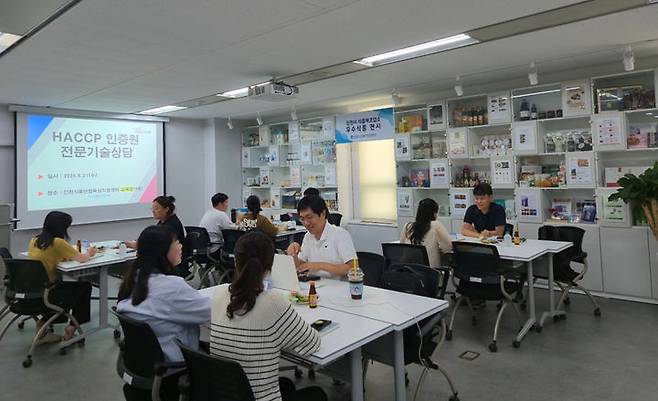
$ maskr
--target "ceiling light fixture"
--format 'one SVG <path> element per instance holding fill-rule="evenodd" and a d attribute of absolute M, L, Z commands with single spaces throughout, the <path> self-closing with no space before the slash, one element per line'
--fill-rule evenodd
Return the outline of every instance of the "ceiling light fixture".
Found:
<path fill-rule="evenodd" d="M 146 110 L 138 112 L 137 114 L 149 115 L 153 115 L 171 112 L 187 109 L 187 107 L 176 106 L 172 105 L 166 105 L 168 106 L 164 106 Z"/>
<path fill-rule="evenodd" d="M 216 96 L 231 98 L 238 98 L 245 97 L 248 95 L 249 87 L 243 87 L 245 88 L 241 88 L 217 94 Z M 250 86 L 253 87 L 258 86 L 262 86 L 267 84 L 271 81 L 266 81 L 268 82 L 264 82 Z"/>
<path fill-rule="evenodd" d="M 298 116 L 296 110 L 296 109 L 293 105 L 293 107 L 290 114 L 292 121 L 296 121 L 298 120 Z"/>
<path fill-rule="evenodd" d="M 228 126 L 229 130 L 233 130 L 234 126 L 232 122 L 232 120 L 230 116 L 228 116 L 227 124 L 227 128 Z"/>
<path fill-rule="evenodd" d="M 262 126 L 263 124 L 263 120 L 260 115 L 261 114 L 257 113 L 256 121 L 257 121 L 258 126 Z"/>
<path fill-rule="evenodd" d="M 395 89 L 391 94 L 391 96 L 392 102 L 394 106 L 399 106 L 397 105 L 401 104 L 401 100 L 402 100 L 399 94 Z"/>
<path fill-rule="evenodd" d="M 463 96 L 464 92 L 463 89 L 463 85 L 462 87 L 460 76 L 457 76 L 456 78 L 456 82 L 454 88 L 456 95 L 459 97 Z"/>
<path fill-rule="evenodd" d="M 353 62 L 371 67 L 409 59 L 449 50 L 468 45 L 479 43 L 479 41 L 464 33 L 456 35 L 400 49 L 368 57 Z"/>
<path fill-rule="evenodd" d="M 539 83 L 538 79 L 538 75 L 537 68 L 535 62 L 531 62 L 529 67 L 528 78 L 531 86 L 537 85 Z"/>
<path fill-rule="evenodd" d="M 624 50 L 623 56 L 623 60 L 624 70 L 628 72 L 634 70 L 635 68 L 635 64 L 634 53 L 632 47 L 633 46 L 627 45 Z"/>
<path fill-rule="evenodd" d="M 6 33 L 0 32 L 0 53 L 12 46 L 15 43 L 21 38 L 21 36 L 12 34 L 10 33 Z"/>

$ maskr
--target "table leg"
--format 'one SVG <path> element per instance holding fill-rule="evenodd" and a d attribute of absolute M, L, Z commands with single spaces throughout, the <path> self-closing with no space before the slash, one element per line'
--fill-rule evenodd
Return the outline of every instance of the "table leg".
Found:
<path fill-rule="evenodd" d="M 548 257 L 548 280 L 549 302 L 549 311 L 542 314 L 539 324 L 539 328 L 543 328 L 546 318 L 554 318 L 552 317 L 562 314 L 566 313 L 563 311 L 559 311 L 555 310 L 554 282 L 553 261 L 553 254 L 549 252 Z"/>
<path fill-rule="evenodd" d="M 351 401 L 364 401 L 363 388 L 363 372 L 362 357 L 361 348 L 358 348 L 350 352 L 351 380 Z"/>
<path fill-rule="evenodd" d="M 404 354 L 403 330 L 396 330 L 394 333 L 394 369 L 395 391 L 395 401 L 406 401 L 405 369 Z"/>
<path fill-rule="evenodd" d="M 535 297 L 533 281 L 534 276 L 533 271 L 533 264 L 530 260 L 527 264 L 528 288 L 528 307 L 530 316 L 523 327 L 517 335 L 516 340 L 515 346 L 523 339 L 528 332 L 532 329 L 536 322 L 535 301 Z"/>

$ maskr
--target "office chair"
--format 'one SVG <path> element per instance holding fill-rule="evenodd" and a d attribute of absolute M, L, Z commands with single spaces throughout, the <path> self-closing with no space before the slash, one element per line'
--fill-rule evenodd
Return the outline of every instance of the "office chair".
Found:
<path fill-rule="evenodd" d="M 6 269 L 4 266 L 4 262 L 3 264 L 2 259 L 12 259 L 12 255 L 8 249 L 4 247 L 0 247 L 0 264 L 3 280 L 0 284 L 0 290 L 4 291 L 4 279 L 6 276 Z"/>
<path fill-rule="evenodd" d="M 364 273 L 364 285 L 376 287 L 381 287 L 381 279 L 386 263 L 385 258 L 381 255 L 369 252 L 357 252 L 357 255 L 359 266 Z"/>
<path fill-rule="evenodd" d="M 386 261 L 386 266 L 389 266 L 395 263 L 414 263 L 429 266 L 429 258 L 425 246 L 421 245 L 394 243 L 382 243 L 382 247 L 383 255 Z"/>
<path fill-rule="evenodd" d="M 212 242 L 205 227 L 186 226 L 185 229 L 187 235 L 185 239 L 188 254 L 186 262 L 191 264 L 193 267 L 191 274 L 185 278 L 188 283 L 192 282 L 198 274 L 198 283 L 194 283 L 193 287 L 197 289 L 216 284 L 211 282 L 213 278 L 212 274 L 221 262 L 220 259 L 221 247 L 213 252 L 209 251 L 214 247 L 221 245 L 219 242 Z"/>
<path fill-rule="evenodd" d="M 336 226 L 340 226 L 340 225 L 342 218 L 342 214 L 338 213 L 329 213 L 327 217 L 329 223 Z"/>
<path fill-rule="evenodd" d="M 587 272 L 588 268 L 587 259 L 587 253 L 583 251 L 582 247 L 583 239 L 585 232 L 582 228 L 570 226 L 548 226 L 543 226 L 538 229 L 538 238 L 541 240 L 548 240 L 572 242 L 573 246 L 563 251 L 553 255 L 553 276 L 554 281 L 560 288 L 562 292 L 555 309 L 559 310 L 562 304 L 570 305 L 569 292 L 572 288 L 579 289 L 585 293 L 593 304 L 594 308 L 593 312 L 596 317 L 601 316 L 600 308 L 597 302 L 588 289 L 579 284 Z M 572 263 L 577 263 L 583 266 L 580 272 L 573 270 L 571 266 Z M 561 318 L 566 318 L 566 315 L 559 315 L 554 317 L 555 322 Z M 535 277 L 549 279 L 540 275 L 535 275 Z"/>
<path fill-rule="evenodd" d="M 179 380 L 179 387 L 181 391 L 181 396 L 190 401 L 251 401 L 255 400 L 249 381 L 241 366 L 238 362 L 194 350 L 184 345 L 178 339 L 174 340 L 181 350 L 187 367 L 187 374 Z"/>
<path fill-rule="evenodd" d="M 185 362 L 165 362 L 164 355 L 157 338 L 148 324 L 128 317 L 116 311 L 116 308 L 112 308 L 112 313 L 118 318 L 124 334 L 124 338 L 119 344 L 120 350 L 116 365 L 117 373 L 124 382 L 123 391 L 126 401 L 159 401 L 163 399 L 170 401 L 179 399 L 171 390 L 176 383 L 170 384 L 184 372 Z M 167 388 L 171 394 L 166 394 L 162 391 L 163 380 L 167 380 Z"/>
<path fill-rule="evenodd" d="M 21 259 L 4 259 L 7 270 L 7 274 L 5 278 L 5 305 L 0 311 L 0 321 L 11 313 L 15 314 L 3 328 L 0 334 L 0 341 L 9 328 L 19 317 L 26 316 L 38 320 L 37 315 L 50 316 L 42 327 L 38 330 L 33 339 L 27 355 L 22 364 L 25 368 L 32 366 L 32 356 L 39 339 L 50 327 L 54 323 L 65 319 L 73 323 L 79 334 L 83 334 L 82 330 L 76 319 L 63 308 L 50 302 L 49 297 L 50 291 L 58 284 L 50 284 L 45 268 L 40 261 Z M 66 348 L 60 346 L 60 354 L 66 354 Z M 84 337 L 77 340 L 80 345 L 84 345 Z"/>
<path fill-rule="evenodd" d="M 523 289 L 523 283 L 519 271 L 502 263 L 496 247 L 491 245 L 454 241 L 453 246 L 455 261 L 453 275 L 453 280 L 458 296 L 452 312 L 449 326 L 446 335 L 446 339 L 451 340 L 455 315 L 462 302 L 466 301 L 471 311 L 473 325 L 478 324 L 471 303 L 471 299 L 479 299 L 493 301 L 502 301 L 501 307 L 499 308 L 493 334 L 493 338 L 488 347 L 491 352 L 497 352 L 497 337 L 501 319 L 507 306 L 512 305 L 516 312 L 520 325 L 523 324 L 518 304 L 520 300 L 516 295 Z M 513 345 L 516 349 L 520 346 L 519 342 L 514 340 Z"/>
<path fill-rule="evenodd" d="M 459 401 L 458 395 L 453 382 L 446 371 L 431 359 L 436 349 L 440 347 L 444 340 L 446 332 L 445 312 L 440 312 L 419 322 L 418 325 L 414 325 L 404 330 L 403 335 L 405 364 L 415 363 L 427 368 L 439 371 L 447 380 L 451 392 L 450 401 Z M 410 263 L 394 263 L 386 268 L 382 276 L 382 288 L 431 298 L 444 299 L 445 294 L 450 274 L 450 269 L 446 267 L 431 268 L 426 265 Z M 408 385 L 408 380 L 405 376 L 405 381 Z"/>
<path fill-rule="evenodd" d="M 231 229 L 223 229 L 222 234 L 224 242 L 221 254 L 221 261 L 222 271 L 220 276 L 217 281 L 217 284 L 221 284 L 227 282 L 231 282 L 235 271 L 234 258 L 234 251 L 235 245 L 240 237 L 246 233 L 246 231 Z"/>

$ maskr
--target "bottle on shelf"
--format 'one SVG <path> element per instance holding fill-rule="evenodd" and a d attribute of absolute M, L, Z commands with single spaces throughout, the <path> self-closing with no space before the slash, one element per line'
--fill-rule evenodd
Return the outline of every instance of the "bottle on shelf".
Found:
<path fill-rule="evenodd" d="M 466 109 L 462 109 L 461 116 L 461 122 L 459 126 L 465 126 L 469 125 L 468 122 L 468 112 Z"/>
<path fill-rule="evenodd" d="M 529 105 L 526 99 L 523 99 L 520 105 L 519 116 L 520 120 L 525 121 L 530 119 L 530 112 Z"/>
<path fill-rule="evenodd" d="M 537 109 L 535 104 L 532 104 L 532 106 L 530 112 L 530 119 L 535 120 L 536 120 L 538 115 L 537 113 Z"/>
<path fill-rule="evenodd" d="M 573 133 L 569 133 L 568 135 L 567 144 L 567 151 L 570 152 L 575 152 L 576 150 L 576 143 L 574 139 L 574 135 Z"/>
<path fill-rule="evenodd" d="M 308 293 L 309 307 L 312 308 L 316 308 L 317 306 L 317 299 L 318 301 L 317 295 L 315 281 L 311 281 L 310 283 L 309 294 Z"/>
<path fill-rule="evenodd" d="M 477 121 L 477 125 L 484 125 L 484 112 L 483 110 L 479 105 L 476 109 Z"/>

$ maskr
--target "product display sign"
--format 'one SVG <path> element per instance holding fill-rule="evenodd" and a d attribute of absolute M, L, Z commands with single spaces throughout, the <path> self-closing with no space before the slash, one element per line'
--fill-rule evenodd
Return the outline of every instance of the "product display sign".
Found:
<path fill-rule="evenodd" d="M 251 158 L 250 149 L 248 148 L 243 148 L 242 151 L 242 166 L 245 167 L 250 167 L 251 165 Z"/>
<path fill-rule="evenodd" d="M 518 123 L 514 124 L 512 132 L 514 141 L 513 148 L 516 153 L 535 153 L 537 149 L 537 125 L 534 121 L 529 123 Z"/>
<path fill-rule="evenodd" d="M 452 212 L 452 216 L 463 217 L 468 207 L 473 203 L 472 196 L 472 192 L 471 188 L 466 190 L 451 190 L 450 197 L 450 207 Z"/>
<path fill-rule="evenodd" d="M 430 182 L 430 187 L 448 187 L 449 183 L 448 166 L 448 162 L 445 158 L 441 160 L 433 160 L 430 165 L 430 175 L 431 173 Z"/>
<path fill-rule="evenodd" d="M 395 156 L 396 160 L 411 160 L 410 143 L 410 139 L 409 135 L 401 134 L 397 134 L 395 138 Z"/>
<path fill-rule="evenodd" d="M 593 156 L 590 152 L 583 154 L 570 154 L 567 158 L 567 186 L 579 186 L 594 187 L 595 185 L 594 165 Z"/>
<path fill-rule="evenodd" d="M 301 172 L 301 167 L 299 166 L 291 166 L 290 169 L 290 186 L 293 187 L 301 187 L 302 185 Z"/>
<path fill-rule="evenodd" d="M 540 190 L 527 190 L 523 191 L 517 191 L 516 198 L 517 203 L 518 219 L 521 221 L 542 221 L 541 204 L 541 199 L 540 201 L 541 194 Z"/>
<path fill-rule="evenodd" d="M 491 162 L 492 180 L 492 186 L 510 186 L 514 184 L 514 172 L 512 159 L 508 157 L 506 158 L 492 158 Z"/>
<path fill-rule="evenodd" d="M 330 138 L 335 136 L 335 122 L 334 118 L 324 118 L 322 123 L 323 135 L 326 138 Z"/>
<path fill-rule="evenodd" d="M 398 189 L 397 198 L 398 196 L 398 215 L 405 216 L 413 216 L 413 195 L 411 190 L 405 189 Z"/>
<path fill-rule="evenodd" d="M 448 152 L 451 157 L 467 157 L 467 142 L 466 131 L 462 129 L 448 131 L 447 137 L 448 143 Z"/>
<path fill-rule="evenodd" d="M 325 186 L 327 186 L 331 187 L 336 185 L 336 164 L 332 163 L 328 164 L 325 164 Z"/>
<path fill-rule="evenodd" d="M 300 160 L 303 163 L 312 163 L 312 156 L 311 143 L 309 142 L 302 142 L 300 148 L 301 157 Z"/>
<path fill-rule="evenodd" d="M 259 140 L 259 144 L 262 146 L 269 145 L 270 143 L 270 133 L 269 126 L 260 126 L 258 130 Z"/>
<path fill-rule="evenodd" d="M 563 107 L 565 116 L 585 115 L 591 113 L 589 84 L 585 81 L 573 81 L 562 84 Z"/>
<path fill-rule="evenodd" d="M 288 123 L 288 143 L 294 143 L 299 142 L 300 139 L 299 124 L 297 121 L 292 121 Z"/>
<path fill-rule="evenodd" d="M 488 119 L 489 123 L 501 123 L 510 121 L 510 106 L 511 108 L 510 96 L 508 92 L 501 92 L 497 93 L 494 93 L 487 96 L 488 114 Z"/>
<path fill-rule="evenodd" d="M 437 129 L 441 129 L 445 127 L 445 112 L 444 114 L 445 109 L 443 104 L 439 104 L 430 106 L 429 111 L 429 130 Z"/>
<path fill-rule="evenodd" d="M 605 117 L 600 117 L 595 120 L 594 127 L 596 140 L 596 144 L 600 147 L 613 146 L 620 145 L 624 146 L 622 127 L 622 117 L 617 115 L 613 116 Z"/>
<path fill-rule="evenodd" d="M 336 126 L 335 130 L 336 144 L 364 141 L 390 139 L 394 137 L 395 127 L 392 108 L 383 109 L 365 112 L 340 115 L 336 116 Z"/>

